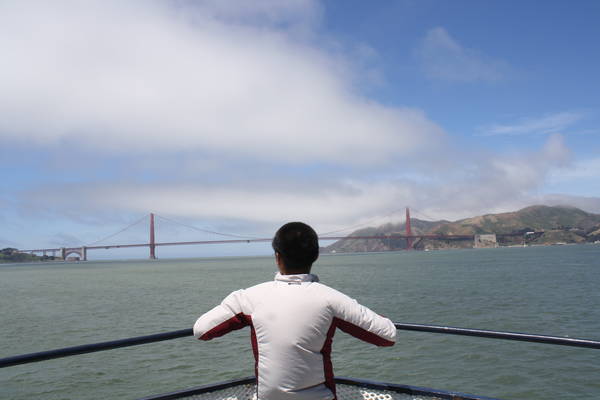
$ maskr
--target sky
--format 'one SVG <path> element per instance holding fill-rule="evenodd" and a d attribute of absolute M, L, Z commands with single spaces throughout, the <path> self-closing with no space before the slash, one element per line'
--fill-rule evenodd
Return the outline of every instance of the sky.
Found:
<path fill-rule="evenodd" d="M 157 241 L 225 239 L 193 228 L 251 237 L 270 237 L 281 224 L 295 219 L 311 224 L 319 233 L 403 221 L 404 207 L 410 207 L 415 218 L 453 220 L 488 213 L 512 211 L 534 204 L 569 205 L 600 214 L 600 47 L 599 1 L 383 1 L 316 0 L 96 1 L 15 1 L 0 2 L 0 247 L 35 248 L 147 242 L 149 212 L 157 213 Z M 267 254 L 266 245 L 160 248 L 164 256 Z M 134 251 L 97 253 L 100 258 L 143 254 Z M 111 235 L 136 221 L 140 222 L 116 236 Z"/>

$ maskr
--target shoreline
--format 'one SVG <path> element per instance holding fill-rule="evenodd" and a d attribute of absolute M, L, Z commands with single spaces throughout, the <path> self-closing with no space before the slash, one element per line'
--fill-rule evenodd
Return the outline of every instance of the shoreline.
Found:
<path fill-rule="evenodd" d="M 167 261 L 184 261 L 188 260 L 207 261 L 217 261 L 221 260 L 225 261 L 233 259 L 249 259 L 272 258 L 271 254 L 263 255 L 244 255 L 226 256 L 196 257 L 169 257 L 153 259 L 140 258 L 93 259 L 85 261 L 67 261 L 63 260 L 45 261 L 15 262 L 8 263 L 0 262 L 0 269 L 4 267 L 50 265 L 54 266 L 59 265 L 70 265 L 94 263 L 134 262 L 145 263 L 151 263 Z M 445 248 L 407 251 L 406 249 L 400 250 L 376 251 L 352 252 L 320 253 L 319 257 L 351 256 L 352 255 L 363 255 L 411 253 L 423 253 L 444 251 L 467 250 L 481 250 L 500 249 L 553 247 L 574 246 L 598 246 L 598 243 L 588 242 L 583 243 L 565 243 L 549 244 L 515 245 L 491 247 L 469 247 L 461 248 L 453 247 Z"/>

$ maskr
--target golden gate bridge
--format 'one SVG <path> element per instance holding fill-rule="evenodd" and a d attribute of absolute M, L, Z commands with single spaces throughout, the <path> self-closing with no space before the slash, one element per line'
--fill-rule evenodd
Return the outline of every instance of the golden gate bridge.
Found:
<path fill-rule="evenodd" d="M 164 246 L 193 245 L 226 244 L 270 242 L 273 238 L 254 237 L 218 232 L 194 227 L 165 217 L 151 213 L 130 224 L 117 232 L 88 245 L 65 247 L 18 250 L 23 253 L 35 254 L 40 253 L 45 256 L 50 252 L 54 257 L 57 255 L 64 260 L 74 254 L 82 261 L 87 261 L 87 254 L 89 250 L 110 249 L 117 249 L 149 247 L 149 259 L 156 259 L 156 248 Z M 375 235 L 359 235 L 333 236 L 329 235 L 349 229 L 344 229 L 318 236 L 321 241 L 373 239 L 387 240 L 400 239 L 406 240 L 406 250 L 414 250 L 417 242 L 425 239 L 451 241 L 456 240 L 474 240 L 475 235 L 446 234 L 414 234 L 411 225 L 410 209 L 406 206 L 405 213 L 405 232 Z M 207 233 L 230 237 L 232 239 L 164 242 L 157 242 L 155 232 L 155 216 L 175 223 Z M 101 242 L 119 234 L 146 219 L 149 218 L 149 241 L 142 243 L 133 243 L 102 245 L 95 244 Z M 523 236 L 522 232 L 498 234 L 496 236 Z"/>

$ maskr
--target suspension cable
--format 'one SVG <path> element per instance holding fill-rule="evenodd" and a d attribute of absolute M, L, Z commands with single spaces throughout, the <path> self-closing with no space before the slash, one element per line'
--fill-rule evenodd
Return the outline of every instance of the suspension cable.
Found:
<path fill-rule="evenodd" d="M 109 239 L 119 234 L 136 225 L 141 222 L 147 218 L 147 215 L 144 215 L 143 217 L 139 219 L 122 229 L 117 232 L 110 235 L 106 237 L 89 244 L 86 246 L 92 246 Z"/>
<path fill-rule="evenodd" d="M 258 237 L 250 236 L 237 235 L 237 234 L 224 233 L 200 228 L 184 223 L 156 214 L 154 215 L 159 218 L 179 225 L 192 229 L 205 233 L 215 234 L 221 236 L 237 238 L 246 239 L 258 239 Z"/>
<path fill-rule="evenodd" d="M 432 222 L 436 221 L 436 219 L 431 217 L 416 209 L 411 207 L 410 210 L 415 212 L 415 213 L 420 215 L 424 217 Z M 438 218 L 437 220 L 439 220 Z"/>

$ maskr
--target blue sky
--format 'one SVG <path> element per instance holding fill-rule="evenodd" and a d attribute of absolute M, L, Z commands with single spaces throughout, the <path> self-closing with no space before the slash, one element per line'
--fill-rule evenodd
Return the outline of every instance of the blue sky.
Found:
<path fill-rule="evenodd" d="M 374 224 L 401 221 L 404 205 L 433 218 L 455 219 L 484 213 L 509 211 L 533 204 L 569 204 L 600 213 L 600 100 L 599 3 L 595 1 L 495 1 L 272 1 L 210 1 L 190 2 L 142 1 L 55 2 L 48 4 L 14 1 L 0 4 L 0 88 L 0 165 L 3 185 L 0 194 L 0 245 L 21 248 L 89 244 L 118 230 L 151 211 L 202 229 L 266 237 L 287 220 L 304 220 L 324 232 L 369 222 Z M 165 223 L 158 237 L 165 241 L 219 238 Z M 252 247 L 202 250 L 203 255 L 261 254 L 269 251 L 267 246 Z M 139 225 L 114 240 L 141 242 L 146 240 L 147 230 Z M 162 254 L 197 256 L 199 249 L 176 249 Z"/>

